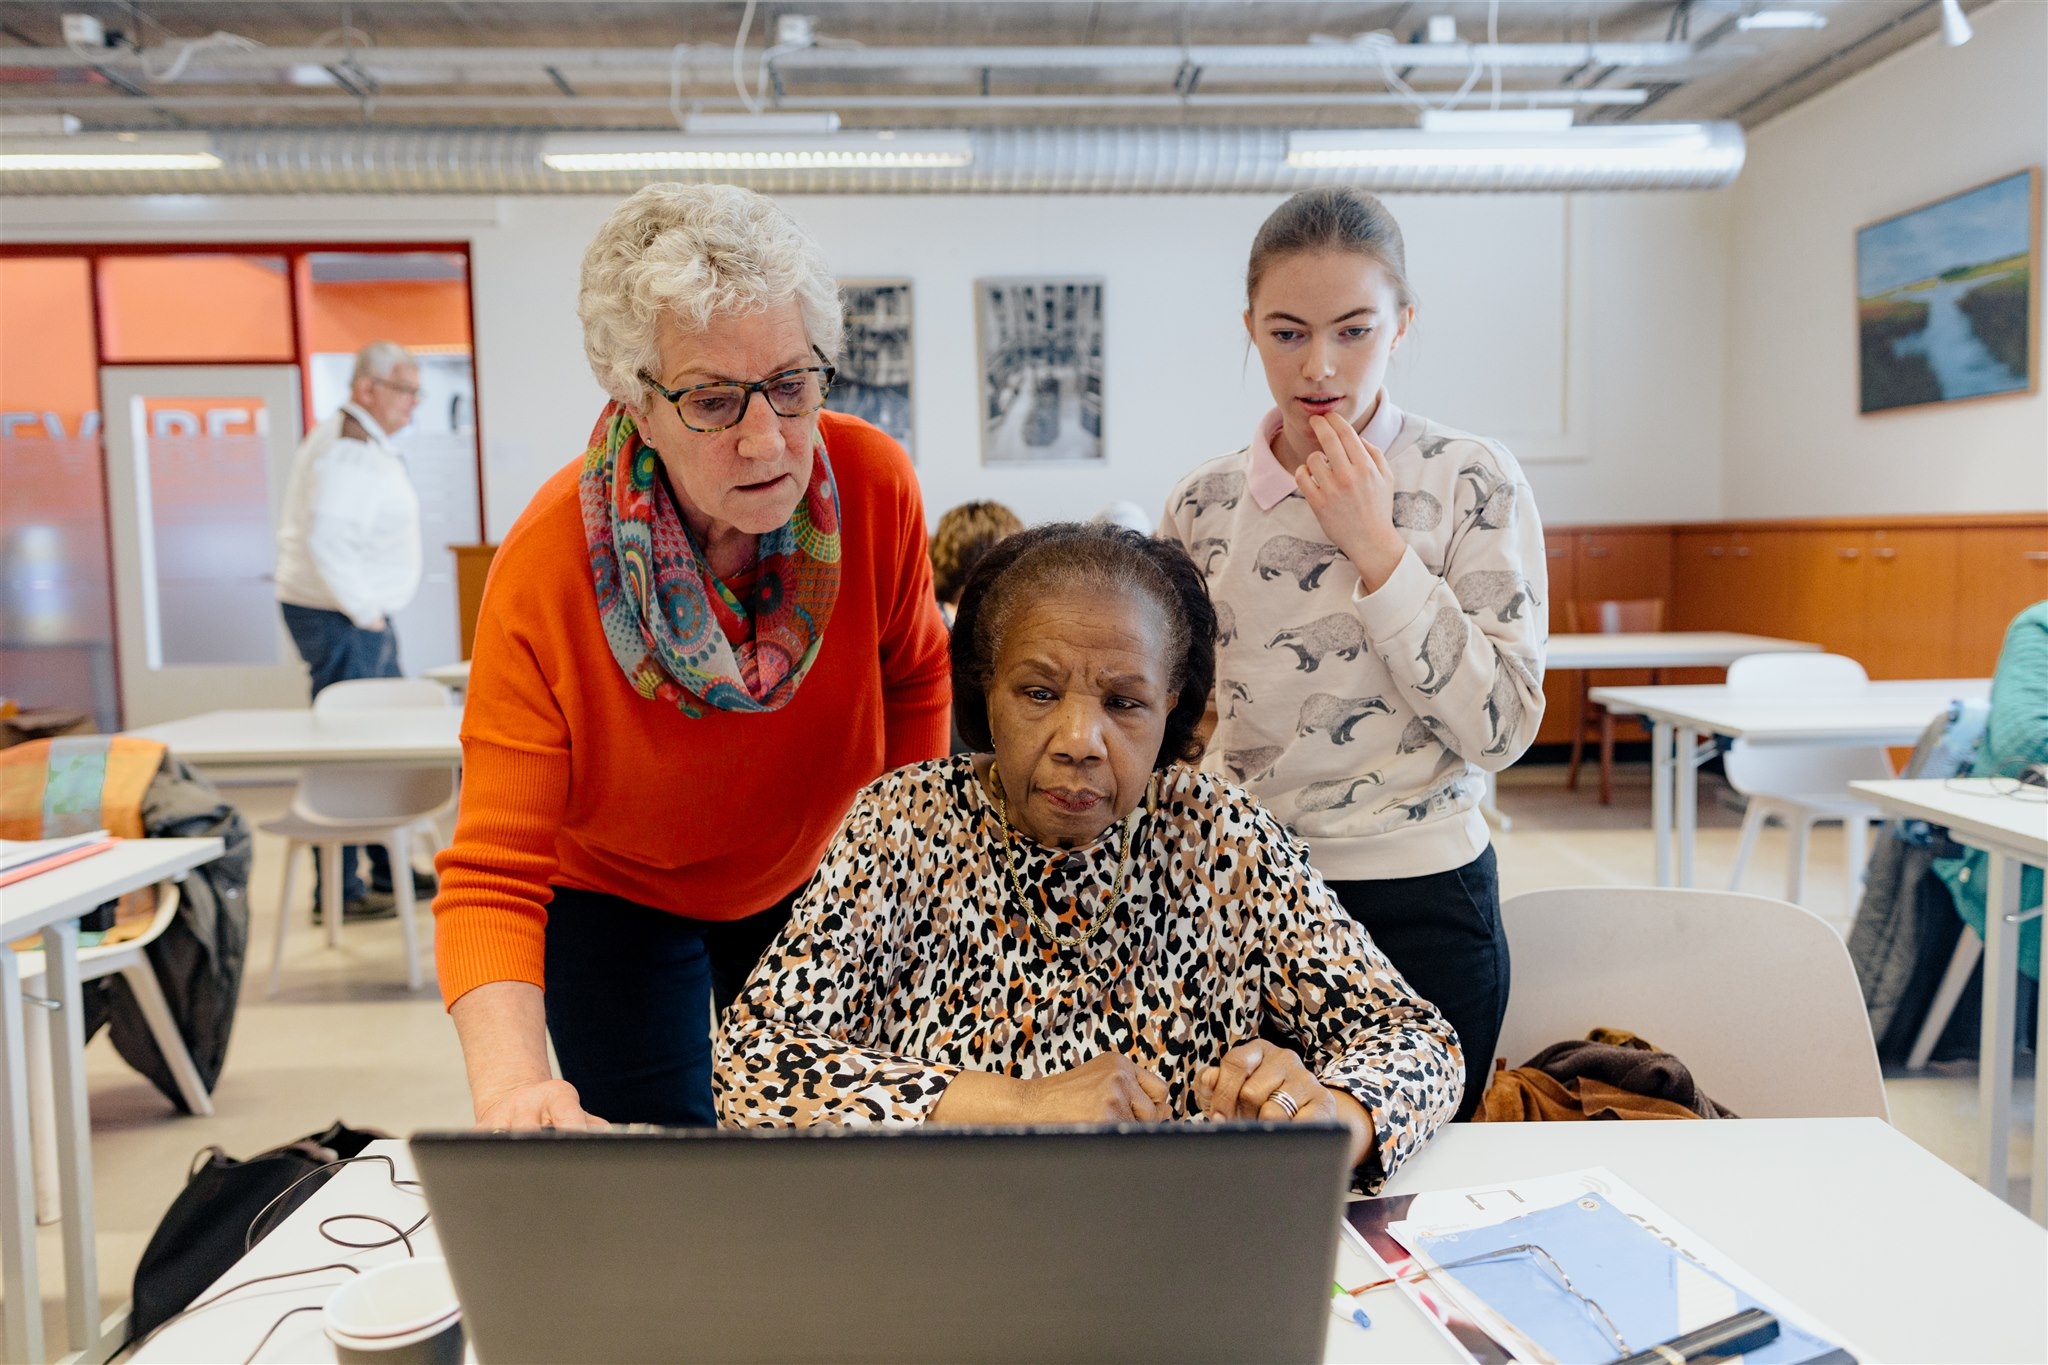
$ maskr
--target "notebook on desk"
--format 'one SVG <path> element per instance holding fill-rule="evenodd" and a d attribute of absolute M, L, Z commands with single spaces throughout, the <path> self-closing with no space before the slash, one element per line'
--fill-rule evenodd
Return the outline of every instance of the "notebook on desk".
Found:
<path fill-rule="evenodd" d="M 802 1132 L 424 1133 L 410 1144 L 479 1359 L 487 1365 L 534 1361 L 1321 1360 L 1346 1176 L 1347 1133 L 1337 1125 L 1194 1124 L 1102 1129 L 837 1129 Z"/>

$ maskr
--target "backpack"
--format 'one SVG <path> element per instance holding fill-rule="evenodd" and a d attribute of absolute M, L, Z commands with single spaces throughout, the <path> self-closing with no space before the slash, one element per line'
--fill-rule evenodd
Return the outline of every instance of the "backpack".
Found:
<path fill-rule="evenodd" d="M 198 1152 L 187 1182 L 158 1225 L 140 1259 L 133 1282 L 132 1338 L 140 1338 L 183 1310 L 232 1268 L 245 1253 L 252 1223 L 293 1184 L 331 1162 L 357 1156 L 370 1143 L 390 1136 L 374 1130 L 355 1130 L 338 1121 L 329 1128 L 241 1161 L 226 1155 L 218 1145 Z M 265 1216 L 256 1241 L 303 1203 L 334 1174 L 329 1170 L 304 1181 Z"/>

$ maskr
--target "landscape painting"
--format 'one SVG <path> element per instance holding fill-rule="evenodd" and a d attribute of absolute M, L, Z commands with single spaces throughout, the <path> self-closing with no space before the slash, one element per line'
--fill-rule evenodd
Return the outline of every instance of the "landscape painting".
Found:
<path fill-rule="evenodd" d="M 2033 390 L 2036 376 L 2034 299 L 2039 235 L 2038 172 L 2029 169 L 1859 230 L 1857 245 L 1862 413 Z"/>

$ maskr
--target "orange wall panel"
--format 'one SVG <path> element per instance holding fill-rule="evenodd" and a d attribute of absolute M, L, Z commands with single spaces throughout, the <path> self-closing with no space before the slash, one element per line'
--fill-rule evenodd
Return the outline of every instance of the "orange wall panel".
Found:
<path fill-rule="evenodd" d="M 0 259 L 0 410 L 56 414 L 66 435 L 78 435 L 81 415 L 98 409 L 97 360 L 93 336 L 89 267 L 84 257 L 19 257 Z"/>
<path fill-rule="evenodd" d="M 288 279 L 282 258 L 254 258 L 230 255 L 166 255 L 162 256 L 111 256 L 100 259 L 102 351 L 107 360 L 292 360 L 294 356 Z"/>
<path fill-rule="evenodd" d="M 468 350 L 471 341 L 467 282 L 458 280 L 414 281 L 314 282 L 306 290 L 306 350 L 310 353 L 352 353 L 371 342 L 386 339 L 414 349 Z"/>

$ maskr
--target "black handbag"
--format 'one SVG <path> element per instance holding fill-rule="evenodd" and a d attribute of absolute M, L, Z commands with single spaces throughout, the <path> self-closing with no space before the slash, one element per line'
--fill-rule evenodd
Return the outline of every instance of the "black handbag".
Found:
<path fill-rule="evenodd" d="M 245 1254 L 253 1221 L 264 1216 L 256 1241 L 296 1209 L 335 1173 L 330 1170 L 291 1186 L 331 1162 L 359 1155 L 369 1143 L 389 1136 L 379 1131 L 351 1129 L 339 1120 L 328 1129 L 240 1161 L 214 1145 L 198 1153 L 186 1185 L 164 1215 L 142 1255 L 134 1276 L 130 1339 L 142 1337 L 187 1307 Z M 275 1200 L 279 1207 L 263 1212 Z"/>

